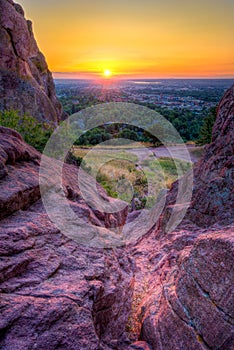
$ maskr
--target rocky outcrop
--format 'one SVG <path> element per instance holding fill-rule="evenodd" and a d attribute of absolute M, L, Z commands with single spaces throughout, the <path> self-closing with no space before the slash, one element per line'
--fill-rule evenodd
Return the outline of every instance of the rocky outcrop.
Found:
<path fill-rule="evenodd" d="M 224 225 L 233 223 L 234 217 L 233 213 L 234 193 L 233 189 L 234 185 L 233 171 L 234 163 L 234 107 L 234 84 L 224 95 L 219 105 L 218 109 L 216 122 L 213 129 L 212 139 L 212 143 L 206 146 L 203 157 L 195 164 L 193 174 L 193 193 L 189 209 L 186 214 L 186 218 L 201 227 L 207 227 L 213 224 L 217 223 Z M 176 199 L 178 192 L 178 180 L 173 185 L 167 197 L 167 205 L 162 215 L 160 227 L 162 231 L 166 231 L 167 223 L 173 210 L 180 211 L 179 205 L 175 205 Z M 181 205 L 181 212 L 183 209 L 183 205 Z M 189 177 L 190 173 L 185 176 Z"/>
<path fill-rule="evenodd" d="M 43 55 L 39 50 L 32 31 L 32 23 L 24 18 L 24 12 L 22 8 L 19 4 L 15 4 L 12 0 L 0 0 L 0 110 L 9 109 L 19 110 L 20 114 L 27 113 L 42 121 L 55 125 L 63 118 L 63 113 L 61 105 L 56 96 L 53 79 Z"/>
<path fill-rule="evenodd" d="M 40 194 L 38 182 L 38 174 L 36 170 L 39 166 L 40 158 L 40 154 L 30 146 L 24 143 L 20 135 L 14 131 L 0 126 L 0 188 L 1 186 L 0 202 L 0 219 L 10 214 L 31 204 L 40 198 Z"/>
<path fill-rule="evenodd" d="M 0 348 L 12 350 L 25 349 L 90 349 L 107 348 L 104 343 L 109 343 L 114 339 L 124 339 L 125 329 L 131 300 L 133 277 L 133 264 L 125 253 L 120 255 L 117 250 L 110 250 L 94 249 L 79 245 L 62 234 L 50 220 L 40 199 L 40 193 L 38 179 L 39 164 L 41 155 L 31 147 L 24 143 L 20 135 L 14 131 L 0 126 L 0 165 L 1 169 L 0 192 L 1 223 L 0 228 L 0 283 L 1 305 L 0 327 L 1 331 Z M 64 191 L 75 213 L 84 217 L 88 223 L 94 227 L 99 227 L 106 231 L 115 224 L 123 225 L 126 219 L 127 211 L 123 211 L 117 215 L 113 214 L 111 221 L 108 214 L 102 214 L 95 212 L 83 201 L 79 189 L 76 184 L 77 168 L 71 165 L 65 165 L 63 180 Z M 109 200 L 102 189 L 102 196 Z M 49 184 L 49 178 L 45 179 Z M 59 215 L 65 215 L 62 211 Z"/>
<path fill-rule="evenodd" d="M 233 137 L 234 125 L 234 100 L 233 87 L 226 92 L 219 106 L 217 118 L 213 131 L 213 139 L 211 144 L 207 146 L 203 157 L 194 169 L 194 190 L 191 205 L 186 216 L 177 229 L 170 233 L 165 229 L 171 214 L 175 208 L 175 201 L 179 183 L 175 183 L 167 198 L 167 204 L 156 228 L 136 245 L 129 248 L 129 253 L 134 259 L 136 266 L 134 293 L 129 325 L 131 337 L 135 340 L 143 340 L 152 349 L 170 350 L 175 349 L 191 350 L 196 349 L 231 350 L 234 346 L 234 296 L 233 292 L 234 270 L 233 266 L 234 248 L 234 219 L 233 212 L 234 204 L 233 189 L 234 141 Z"/>
<path fill-rule="evenodd" d="M 156 239 L 149 237 L 143 240 L 130 251 L 135 260 L 137 271 L 135 275 L 136 282 L 133 299 L 132 313 L 130 315 L 130 330 L 134 339 L 139 339 L 145 341 L 151 349 L 160 349 L 171 350 L 176 348 L 193 350 L 202 349 L 213 349 L 232 350 L 234 345 L 233 290 L 234 270 L 233 265 L 234 241 L 233 232 L 234 226 L 222 228 L 214 227 L 202 230 L 196 227 L 189 226 L 172 233 L 167 237 Z"/>
<path fill-rule="evenodd" d="M 191 208 L 189 212 L 189 219 L 201 226 L 208 226 L 215 223 L 228 224 L 233 222 L 234 184 L 233 170 L 234 166 L 234 85 L 225 94 L 219 105 L 217 119 L 213 129 L 212 142 L 206 149 L 204 156 L 196 166 L 194 170 L 195 181 L 193 198 Z"/>

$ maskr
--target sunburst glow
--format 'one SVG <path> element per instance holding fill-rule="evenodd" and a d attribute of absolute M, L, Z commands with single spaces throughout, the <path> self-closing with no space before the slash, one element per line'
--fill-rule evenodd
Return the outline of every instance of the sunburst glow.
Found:
<path fill-rule="evenodd" d="M 108 69 L 105 69 L 103 73 L 104 77 L 108 78 L 112 76 L 112 72 Z"/>
<path fill-rule="evenodd" d="M 108 82 L 118 78 L 134 79 L 173 78 L 233 78 L 234 74 L 233 54 L 234 52 L 233 25 L 234 0 L 215 0 L 179 1 L 172 0 L 162 1 L 151 0 L 139 1 L 118 1 L 114 0 L 90 1 L 72 0 L 58 1 L 59 5 L 55 12 L 54 1 L 40 0 L 42 1 L 16 0 L 26 8 L 27 17 L 33 21 L 37 40 L 47 59 L 50 69 L 54 72 L 54 77 L 59 78 L 98 79 L 99 78 Z"/>

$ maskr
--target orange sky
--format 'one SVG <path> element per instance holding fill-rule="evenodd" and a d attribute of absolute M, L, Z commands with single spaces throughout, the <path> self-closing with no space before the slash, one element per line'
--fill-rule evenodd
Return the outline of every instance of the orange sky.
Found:
<path fill-rule="evenodd" d="M 106 69 L 111 70 L 114 75 L 121 77 L 163 78 L 180 77 L 218 77 L 225 78 L 234 77 L 234 30 L 233 22 L 234 0 L 137 0 L 45 0 L 18 0 L 24 7 L 27 17 L 33 21 L 35 33 L 39 46 L 45 55 L 50 68 L 54 72 L 56 77 L 77 77 L 86 78 L 101 74 Z"/>

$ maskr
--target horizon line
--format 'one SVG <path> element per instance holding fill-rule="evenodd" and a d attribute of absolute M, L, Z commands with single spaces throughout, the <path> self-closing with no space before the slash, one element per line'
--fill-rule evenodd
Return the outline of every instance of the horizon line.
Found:
<path fill-rule="evenodd" d="M 112 77 L 114 78 L 90 77 L 57 77 L 53 76 L 54 81 L 55 80 L 87 80 L 94 81 L 94 80 L 114 82 L 123 80 L 122 81 L 127 80 L 125 81 L 134 80 L 234 80 L 234 76 L 232 77 L 213 77 L 215 76 L 207 77 L 180 77 L 138 77 L 120 78 Z M 53 71 L 52 74 L 54 74 Z"/>
<path fill-rule="evenodd" d="M 126 80 L 136 80 L 134 79 L 141 80 L 152 80 L 158 79 L 156 80 L 177 79 L 191 79 L 189 80 L 196 79 L 211 79 L 230 80 L 234 79 L 234 75 L 213 75 L 207 76 L 201 75 L 193 76 L 189 75 L 183 76 L 148 76 L 130 74 L 123 75 L 121 74 L 114 74 L 110 77 L 106 78 L 104 77 L 100 74 L 95 74 L 84 72 L 64 72 L 52 71 L 53 78 L 56 79 L 61 79 L 84 80 L 103 80 L 107 81 Z"/>

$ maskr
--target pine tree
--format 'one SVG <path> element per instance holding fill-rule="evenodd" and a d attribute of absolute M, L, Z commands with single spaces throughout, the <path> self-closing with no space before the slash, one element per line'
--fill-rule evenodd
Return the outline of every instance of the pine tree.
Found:
<path fill-rule="evenodd" d="M 217 111 L 217 107 L 212 107 L 209 112 L 207 116 L 204 118 L 204 122 L 200 130 L 199 137 L 197 141 L 198 146 L 199 145 L 203 145 L 211 143 L 212 139 L 212 131 L 214 123 L 215 123 Z"/>

